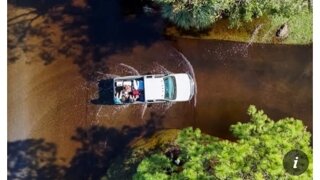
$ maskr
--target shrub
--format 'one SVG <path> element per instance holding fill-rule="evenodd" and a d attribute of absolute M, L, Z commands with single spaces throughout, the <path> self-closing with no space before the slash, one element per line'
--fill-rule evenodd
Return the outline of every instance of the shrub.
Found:
<path fill-rule="evenodd" d="M 254 19 L 263 16 L 268 16 L 272 18 L 274 16 L 286 17 L 288 18 L 296 13 L 308 8 L 308 2 L 305 0 L 280 0 L 282 1 L 276 0 L 236 0 L 234 4 L 230 9 L 229 14 L 230 27 L 235 27 L 237 28 L 241 26 L 245 23 L 250 22 Z"/>
<path fill-rule="evenodd" d="M 207 28 L 211 25 L 216 21 L 221 18 L 221 13 L 225 10 L 229 8 L 232 0 L 153 0 L 162 6 L 162 16 L 168 19 L 179 27 L 188 30 L 193 29 L 197 30 L 201 30 Z"/>
<path fill-rule="evenodd" d="M 301 121 L 291 118 L 285 118 L 275 122 L 268 117 L 262 110 L 257 110 L 254 106 L 250 106 L 248 112 L 252 120 L 247 123 L 238 123 L 231 126 L 231 130 L 234 135 L 239 138 L 237 142 L 231 142 L 227 140 L 223 140 L 201 133 L 199 129 L 194 130 L 191 128 L 187 128 L 181 131 L 176 141 L 176 146 L 179 147 L 181 152 L 178 158 L 181 163 L 177 165 L 173 159 L 161 153 L 156 154 L 144 159 L 140 164 L 134 179 L 138 180 L 147 179 L 289 179 L 311 179 L 312 175 L 312 151 L 310 145 L 310 139 L 311 135 L 303 125 Z M 292 149 L 297 149 L 301 150 L 307 154 L 309 161 L 309 166 L 306 172 L 299 176 L 293 176 L 285 172 L 282 163 L 284 155 Z"/>

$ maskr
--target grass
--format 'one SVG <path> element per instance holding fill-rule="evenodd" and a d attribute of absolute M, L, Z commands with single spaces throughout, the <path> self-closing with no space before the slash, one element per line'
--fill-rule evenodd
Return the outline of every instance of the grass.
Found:
<path fill-rule="evenodd" d="M 164 144 L 171 142 L 173 142 L 176 138 L 179 132 L 179 130 L 177 129 L 168 129 L 166 130 L 162 130 L 157 132 L 149 138 L 143 138 L 139 139 L 132 144 L 131 147 L 136 150 L 149 151 L 155 148 L 159 145 Z"/>
<path fill-rule="evenodd" d="M 292 17 L 288 20 L 288 24 L 290 28 L 290 32 L 289 36 L 286 40 L 285 42 L 289 44 L 297 44 L 295 43 L 303 44 L 307 44 L 312 43 L 312 35 L 313 33 L 312 28 L 313 24 L 312 17 L 312 13 L 308 12 L 302 12 Z M 272 20 L 276 23 L 278 23 L 281 21 L 277 21 L 277 19 Z"/>
<path fill-rule="evenodd" d="M 170 36 L 189 38 L 204 39 L 208 39 L 225 40 L 232 41 L 247 42 L 251 40 L 256 43 L 269 43 L 292 44 L 308 44 L 312 43 L 312 12 L 306 11 L 302 11 L 293 16 L 289 18 L 279 17 L 271 17 L 273 18 L 264 17 L 256 19 L 253 21 L 244 25 L 238 29 L 229 29 L 229 23 L 227 19 L 222 19 L 215 23 L 212 28 L 205 32 L 194 34 L 183 33 L 174 27 L 167 27 L 166 34 Z M 288 23 L 289 31 L 289 35 L 286 39 L 279 41 L 275 36 L 277 30 L 280 26 L 286 22 Z M 261 25 L 261 27 L 258 32 L 256 36 L 252 39 L 252 35 L 256 28 Z"/>

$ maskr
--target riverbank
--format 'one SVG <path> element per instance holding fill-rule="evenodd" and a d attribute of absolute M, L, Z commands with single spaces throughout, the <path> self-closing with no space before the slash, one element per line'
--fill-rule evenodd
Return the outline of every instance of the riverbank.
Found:
<path fill-rule="evenodd" d="M 167 27 L 165 34 L 172 37 L 180 37 L 194 39 L 207 39 L 220 40 L 233 41 L 253 43 L 294 44 L 312 44 L 312 12 L 307 11 L 303 11 L 298 13 L 290 18 L 279 17 L 269 18 L 263 17 L 246 24 L 238 29 L 233 29 L 229 28 L 229 23 L 227 19 L 222 19 L 218 21 L 214 24 L 212 28 L 204 32 L 198 33 L 183 32 L 179 30 L 174 26 Z M 288 37 L 282 40 L 277 39 L 276 36 L 277 29 L 284 23 L 288 23 L 289 30 Z"/>

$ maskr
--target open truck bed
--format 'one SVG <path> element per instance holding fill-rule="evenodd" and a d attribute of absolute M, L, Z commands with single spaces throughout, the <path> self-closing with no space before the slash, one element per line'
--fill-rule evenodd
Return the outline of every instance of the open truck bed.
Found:
<path fill-rule="evenodd" d="M 170 74 L 160 74 L 148 75 L 134 76 L 118 77 L 113 79 L 114 93 L 114 104 L 128 104 L 151 103 L 177 102 L 187 101 L 191 100 L 194 94 L 195 90 L 194 82 L 192 78 L 189 74 L 182 73 Z"/>
<path fill-rule="evenodd" d="M 145 101 L 144 93 L 145 95 L 144 88 L 144 76 L 127 76 L 125 77 L 120 77 L 114 78 L 113 82 L 114 90 L 114 95 L 115 101 L 114 99 L 115 104 L 127 104 L 125 103 L 135 104 L 144 103 Z M 124 88 L 128 88 L 129 89 L 128 91 L 132 92 L 133 90 L 137 90 L 139 93 L 139 98 L 132 102 L 126 101 L 121 102 L 116 100 L 123 90 Z"/>

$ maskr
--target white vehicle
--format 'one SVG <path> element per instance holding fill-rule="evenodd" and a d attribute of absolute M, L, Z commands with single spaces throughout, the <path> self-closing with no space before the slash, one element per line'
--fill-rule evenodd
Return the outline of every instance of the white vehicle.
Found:
<path fill-rule="evenodd" d="M 125 104 L 130 103 L 134 104 L 141 103 L 153 103 L 172 102 L 176 102 L 187 101 L 191 100 L 194 94 L 194 82 L 192 78 L 189 74 L 183 73 L 176 74 L 164 74 L 150 75 L 132 76 L 120 77 L 114 78 L 113 82 L 114 90 L 114 104 Z"/>

